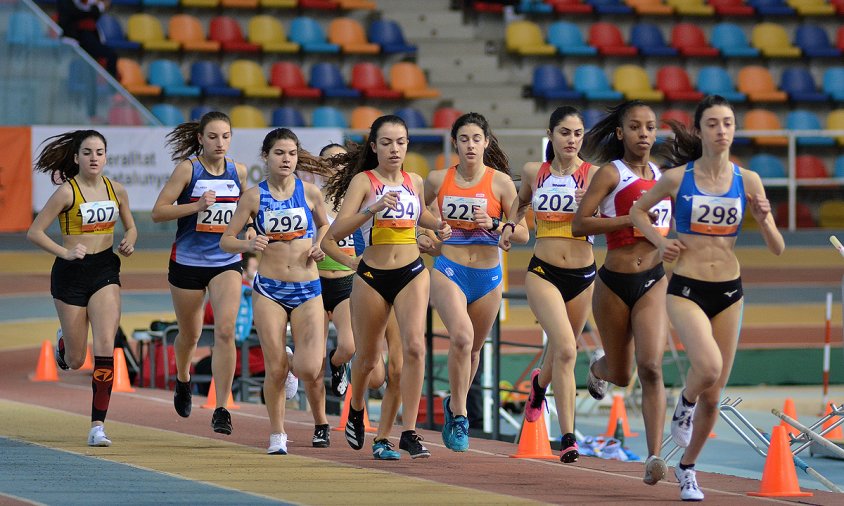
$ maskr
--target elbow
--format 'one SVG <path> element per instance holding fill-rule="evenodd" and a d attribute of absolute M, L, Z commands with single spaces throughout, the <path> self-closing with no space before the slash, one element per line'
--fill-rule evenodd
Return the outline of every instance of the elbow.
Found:
<path fill-rule="evenodd" d="M 160 223 L 164 221 L 163 217 L 161 214 L 160 210 L 156 207 L 154 207 L 151 213 L 151 218 L 154 223 Z"/>
<path fill-rule="evenodd" d="M 584 225 L 579 217 L 574 217 L 576 218 L 572 221 L 571 228 L 572 235 L 580 237 L 580 236 L 584 236 L 588 234 L 588 231 Z"/>
<path fill-rule="evenodd" d="M 27 232 L 26 235 L 27 240 L 32 243 L 35 243 L 35 238 L 36 232 L 32 229 L 34 228 L 30 227 Z"/>

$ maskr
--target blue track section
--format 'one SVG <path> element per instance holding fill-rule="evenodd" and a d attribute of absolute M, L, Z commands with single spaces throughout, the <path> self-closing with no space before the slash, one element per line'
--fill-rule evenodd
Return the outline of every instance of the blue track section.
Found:
<path fill-rule="evenodd" d="M 139 469 L 126 465 L 45 448 L 0 437 L 0 491 L 17 497 L 50 505 L 64 505 L 118 504 L 122 503 L 158 505 L 171 504 L 233 505 L 238 504 L 261 505 L 278 505 L 289 504 L 206 484 Z"/>

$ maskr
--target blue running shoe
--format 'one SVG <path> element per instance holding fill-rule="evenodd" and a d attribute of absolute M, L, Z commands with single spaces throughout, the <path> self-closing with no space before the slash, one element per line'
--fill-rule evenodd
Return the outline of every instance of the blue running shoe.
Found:
<path fill-rule="evenodd" d="M 455 417 L 452 423 L 452 428 L 450 440 L 450 444 L 445 445 L 455 452 L 464 452 L 468 450 L 469 446 L 469 423 L 467 417 L 460 415 Z"/>
<path fill-rule="evenodd" d="M 454 419 L 454 416 L 450 409 L 450 395 L 443 398 L 444 423 L 442 427 L 442 435 L 443 441 L 446 447 L 451 447 L 449 441 L 453 429 L 452 427 Z"/>
<path fill-rule="evenodd" d="M 386 439 L 382 439 L 373 441 L 373 450 L 372 450 L 374 459 L 379 460 L 399 460 L 401 456 L 399 452 L 395 451 L 393 443 Z"/>

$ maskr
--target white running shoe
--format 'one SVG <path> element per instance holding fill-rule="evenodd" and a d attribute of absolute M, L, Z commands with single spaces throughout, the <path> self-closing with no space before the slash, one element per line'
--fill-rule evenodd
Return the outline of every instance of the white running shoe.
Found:
<path fill-rule="evenodd" d="M 696 473 L 694 469 L 683 470 L 678 465 L 675 469 L 675 475 L 681 487 L 681 492 L 680 496 L 682 501 L 701 501 L 705 498 L 703 492 L 700 490 L 696 481 Z"/>
<path fill-rule="evenodd" d="M 671 429 L 672 440 L 680 447 L 685 448 L 689 445 L 693 430 L 693 419 L 695 410 L 695 406 L 686 406 L 684 401 L 683 392 L 681 392 L 672 418 Z"/>
<path fill-rule="evenodd" d="M 643 480 L 644 483 L 648 485 L 653 485 L 665 478 L 667 471 L 667 465 L 664 459 L 655 455 L 650 455 L 645 462 L 645 474 Z"/>
<path fill-rule="evenodd" d="M 297 394 L 299 385 L 298 378 L 294 375 L 290 369 L 289 370 L 285 383 L 285 396 L 286 400 L 290 400 Z M 290 367 L 292 361 L 292 357 L 293 353 L 290 347 L 286 347 L 286 351 L 288 355 L 288 363 Z"/>
<path fill-rule="evenodd" d="M 608 388 L 608 384 L 606 380 L 600 379 L 594 376 L 591 369 L 593 364 L 605 355 L 603 348 L 597 348 L 592 354 L 590 358 L 587 382 L 587 389 L 591 396 L 597 400 L 602 400 L 606 395 Z"/>
<path fill-rule="evenodd" d="M 105 434 L 103 426 L 98 425 L 91 428 L 88 435 L 88 440 L 87 442 L 88 446 L 97 447 L 109 447 L 112 443 Z"/>
<path fill-rule="evenodd" d="M 287 454 L 287 444 L 288 438 L 286 433 L 274 433 L 270 435 L 270 442 L 267 451 L 268 454 L 285 455 Z"/>

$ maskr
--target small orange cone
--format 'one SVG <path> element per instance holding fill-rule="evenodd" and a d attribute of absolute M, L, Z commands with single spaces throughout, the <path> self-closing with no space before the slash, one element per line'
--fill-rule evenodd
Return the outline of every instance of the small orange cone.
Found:
<path fill-rule="evenodd" d="M 350 383 L 345 394 L 341 416 L 338 426 L 332 429 L 334 431 L 338 431 L 343 432 L 347 423 L 352 395 L 352 385 Z M 373 427 L 370 423 L 366 406 L 364 402 L 364 415 L 363 417 L 365 432 L 376 433 L 377 431 L 377 427 Z"/>
<path fill-rule="evenodd" d="M 773 427 L 771 439 L 763 472 L 760 488 L 759 492 L 749 492 L 749 496 L 774 497 L 802 497 L 814 495 L 808 492 L 801 492 L 799 486 L 792 454 L 790 450 L 785 428 L 781 425 Z"/>
<path fill-rule="evenodd" d="M 34 374 L 30 376 L 31 381 L 42 382 L 55 382 L 59 381 L 57 364 L 56 364 L 53 345 L 50 340 L 43 340 Z"/>
<path fill-rule="evenodd" d="M 782 413 L 787 415 L 794 419 L 794 420 L 798 420 L 796 413 L 795 405 L 793 399 L 789 397 L 785 399 L 783 408 Z M 801 432 L 783 420 L 779 423 L 787 432 L 796 433 Z"/>
<path fill-rule="evenodd" d="M 517 452 L 508 456 L 512 458 L 556 459 L 558 457 L 552 453 L 544 418 L 544 413 L 541 413 L 539 419 L 534 422 L 530 422 L 525 419 L 521 431 Z"/>
<path fill-rule="evenodd" d="M 624 401 L 624 397 L 620 394 L 614 394 L 611 408 L 609 416 L 609 420 L 606 432 L 604 434 L 605 437 L 614 437 L 617 425 L 619 419 L 621 419 L 624 437 L 635 437 L 640 434 L 635 433 L 630 430 L 625 406 Z"/>
<path fill-rule="evenodd" d="M 128 374 L 124 351 L 122 347 L 116 347 L 113 352 L 114 366 L 114 382 L 112 388 L 112 392 L 135 392 L 135 389 L 131 385 Z"/>
<path fill-rule="evenodd" d="M 216 409 L 216 391 L 215 382 L 213 377 L 209 385 L 209 390 L 207 399 L 205 404 L 201 405 L 202 409 Z M 236 410 L 241 409 L 239 405 L 235 404 L 232 393 L 230 391 L 226 406 L 228 410 Z"/>
<path fill-rule="evenodd" d="M 94 371 L 94 363 L 93 358 L 92 349 L 90 345 L 88 345 L 87 348 L 85 361 L 79 370 L 82 371 Z"/>
<path fill-rule="evenodd" d="M 842 430 L 842 425 L 840 425 L 828 433 L 824 436 L 826 439 L 833 440 L 844 440 L 844 430 Z M 833 417 L 823 424 L 822 429 L 825 430 L 835 422 L 837 421 L 835 416 Z M 828 403 L 824 412 L 824 416 L 829 415 L 832 411 L 832 403 Z"/>

